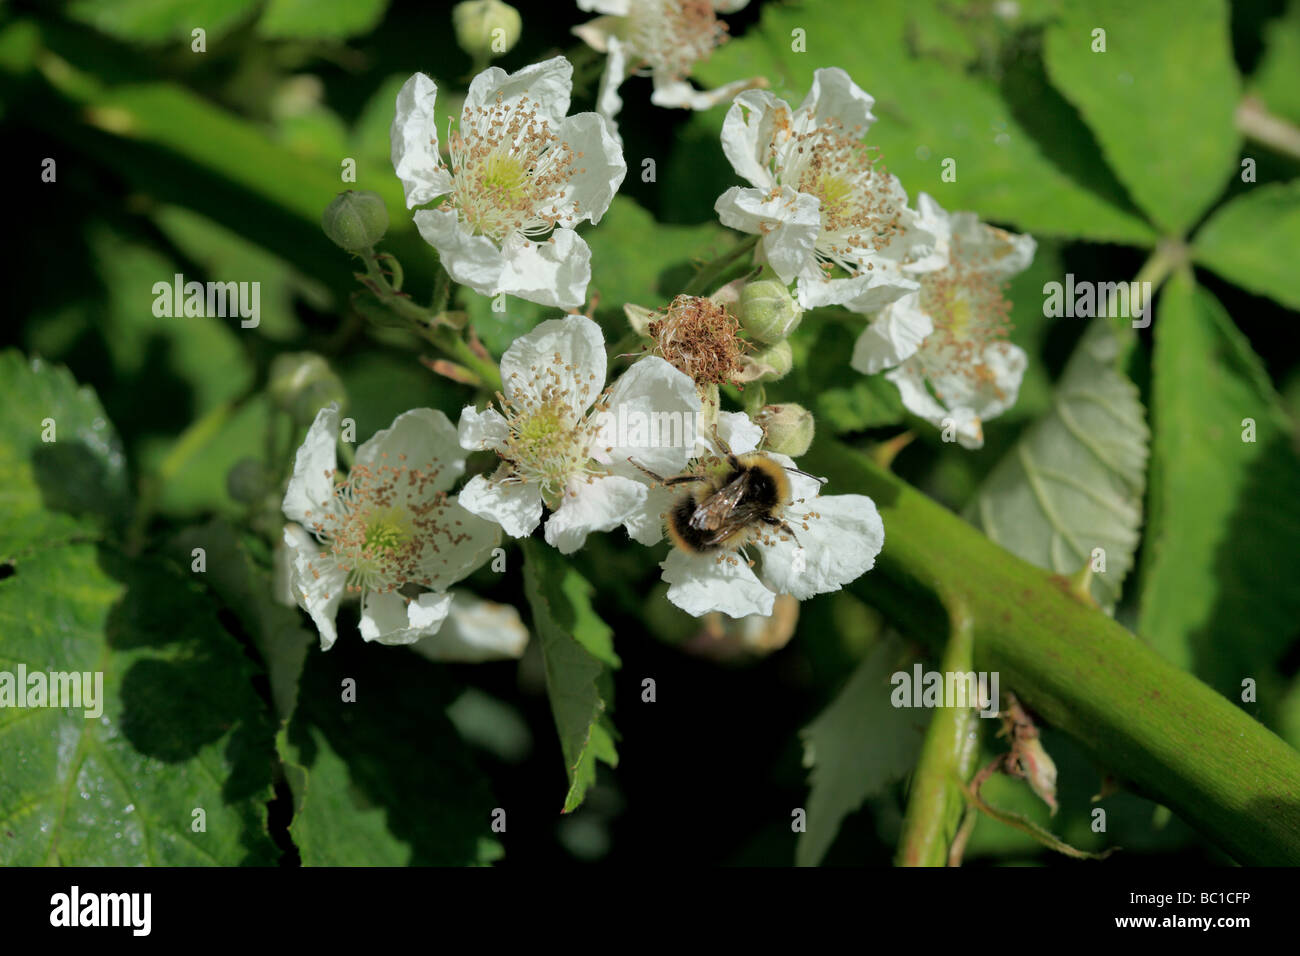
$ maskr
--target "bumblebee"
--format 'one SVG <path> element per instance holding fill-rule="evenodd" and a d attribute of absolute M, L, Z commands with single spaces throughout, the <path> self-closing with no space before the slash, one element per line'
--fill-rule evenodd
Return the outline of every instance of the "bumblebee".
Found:
<path fill-rule="evenodd" d="M 740 548 L 772 527 L 798 541 L 784 517 L 785 510 L 791 503 L 791 483 L 786 473 L 788 469 L 762 451 L 736 455 L 725 447 L 725 467 L 702 474 L 690 474 L 669 478 L 662 478 L 641 468 L 665 486 L 691 483 L 695 485 L 673 503 L 664 515 L 666 529 L 670 538 L 678 548 L 691 553 L 709 553 Z"/>

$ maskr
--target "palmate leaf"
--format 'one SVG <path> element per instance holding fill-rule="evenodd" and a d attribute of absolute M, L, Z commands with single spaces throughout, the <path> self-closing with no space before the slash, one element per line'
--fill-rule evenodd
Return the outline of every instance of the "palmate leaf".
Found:
<path fill-rule="evenodd" d="M 1038 566 L 1069 575 L 1093 562 L 1094 549 L 1104 549 L 1105 571 L 1091 576 L 1091 594 L 1104 607 L 1114 607 L 1138 544 L 1149 435 L 1136 387 L 1114 366 L 1119 344 L 1106 319 L 1092 320 L 1055 389 L 1051 410 L 1031 427 L 988 476 L 964 514 L 1001 546 Z"/>
<path fill-rule="evenodd" d="M 1300 601 L 1293 574 L 1296 544 L 1300 539 L 1300 459 L 1293 444 L 1294 424 L 1284 411 L 1258 358 L 1215 298 L 1185 272 L 1174 276 L 1164 291 L 1156 321 L 1152 398 L 1156 436 L 1153 448 L 1147 558 L 1145 562 L 1138 632 L 1166 657 L 1191 671 L 1224 693 L 1239 699 L 1244 677 L 1263 684 L 1278 680 L 1271 668 L 1296 632 Z M 1276 699 L 1261 690 L 1261 703 Z"/>
<path fill-rule="evenodd" d="M 1217 210 L 1197 233 L 1191 250 L 1196 260 L 1225 278 L 1257 294 L 1266 295 L 1292 309 L 1300 309 L 1300 275 L 1296 268 L 1296 251 L 1300 246 L 1300 180 L 1288 183 L 1263 185 L 1233 200 Z"/>
<path fill-rule="evenodd" d="M 1047 30 L 1043 55 L 1053 84 L 1077 107 L 1095 134 L 1110 165 L 1136 201 L 1158 225 L 1169 232 L 1182 233 L 1214 201 L 1235 168 L 1240 141 L 1233 118 L 1242 86 L 1233 61 L 1227 4 L 1224 0 L 1075 0 L 1063 5 L 1062 18 Z M 1105 52 L 1093 52 L 1095 30 L 1104 30 Z"/>
<path fill-rule="evenodd" d="M 538 636 L 544 660 L 547 690 L 559 735 L 569 784 L 562 812 L 568 813 L 579 806 L 596 778 L 596 760 L 617 766 L 616 737 L 608 712 L 612 709 L 612 669 L 620 665 L 613 650 L 610 629 L 602 622 L 590 605 L 591 586 L 549 547 L 528 538 L 523 543 L 525 558 L 524 575 L 525 589 L 533 615 L 533 632 Z"/>
<path fill-rule="evenodd" d="M 266 806 L 271 794 L 272 726 L 253 685 L 254 667 L 190 572 L 155 560 L 127 558 L 99 540 L 112 539 L 117 517 L 128 505 L 121 452 L 92 391 L 78 387 L 67 371 L 8 352 L 0 357 L 0 381 L 9 397 L 0 414 L 0 466 L 10 495 L 0 545 L 13 566 L 0 583 L 0 671 L 9 675 L 58 672 L 100 674 L 102 714 L 88 719 L 86 698 L 69 707 L 18 707 L 17 695 L 0 709 L 0 734 L 5 756 L 0 782 L 0 863 L 23 865 L 54 863 L 90 865 L 271 863 L 277 854 L 266 832 Z M 48 445 L 37 438 L 43 415 L 56 419 L 56 440 Z"/>
<path fill-rule="evenodd" d="M 216 607 L 185 574 L 156 562 L 124 559 L 87 543 L 45 549 L 18 562 L 15 575 L 0 582 L 0 671 L 103 673 L 103 716 L 89 720 L 80 708 L 0 709 L 0 733 L 5 755 L 0 782 L 0 863 L 12 865 L 220 865 L 272 863 L 277 854 L 266 832 L 266 807 L 271 795 L 272 730 L 265 705 L 253 690 L 253 667 L 236 640 L 218 623 Z"/>
<path fill-rule="evenodd" d="M 910 198 L 926 190 L 948 209 L 975 209 L 985 218 L 1006 222 L 1031 233 L 1145 244 L 1154 239 L 1151 229 L 1123 206 L 1095 192 L 1064 171 L 1014 117 L 1010 107 L 989 82 L 935 61 L 909 55 L 909 4 L 847 5 L 829 0 L 810 0 L 793 5 L 764 4 L 761 23 L 717 50 L 694 74 L 706 85 L 720 85 L 743 77 L 766 76 L 774 93 L 797 107 L 809 88 L 816 68 L 834 66 L 845 69 L 857 84 L 875 98 L 877 122 L 866 135 L 866 142 L 879 148 L 888 170 L 898 175 Z M 701 209 L 710 209 L 719 192 L 736 181 L 724 160 L 698 158 L 705 149 L 721 154 L 717 137 L 725 111 L 720 108 L 698 116 L 684 140 L 685 164 L 673 166 L 675 189 Z M 945 159 L 955 159 L 956 179 L 946 182 L 942 177 Z M 802 31 L 806 51 L 793 50 L 797 31 Z M 712 171 L 725 169 L 725 178 L 718 183 Z"/>

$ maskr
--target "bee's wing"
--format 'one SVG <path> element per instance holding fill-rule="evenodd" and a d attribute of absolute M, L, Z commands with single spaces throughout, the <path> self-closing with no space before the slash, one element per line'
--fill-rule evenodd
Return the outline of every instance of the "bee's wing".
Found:
<path fill-rule="evenodd" d="M 694 529 L 706 531 L 717 531 L 722 527 L 743 497 L 749 485 L 749 471 L 744 471 L 740 475 L 699 504 L 689 520 L 689 525 Z"/>

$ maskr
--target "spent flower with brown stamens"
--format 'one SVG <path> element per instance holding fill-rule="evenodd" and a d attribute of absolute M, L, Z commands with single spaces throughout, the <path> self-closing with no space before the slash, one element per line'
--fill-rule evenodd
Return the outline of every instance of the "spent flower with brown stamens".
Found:
<path fill-rule="evenodd" d="M 725 305 L 705 297 L 677 295 L 665 310 L 654 314 L 645 328 L 652 341 L 651 353 L 661 356 L 700 385 L 732 383 L 741 368 L 741 358 L 745 344 L 739 337 L 740 324 Z"/>

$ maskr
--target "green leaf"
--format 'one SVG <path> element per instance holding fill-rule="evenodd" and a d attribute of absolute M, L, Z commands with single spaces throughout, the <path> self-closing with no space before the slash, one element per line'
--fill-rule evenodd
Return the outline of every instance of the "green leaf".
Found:
<path fill-rule="evenodd" d="M 179 561 L 188 564 L 195 548 L 203 548 L 207 569 L 201 581 L 237 618 L 261 655 L 270 685 L 276 715 L 281 724 L 288 721 L 296 705 L 300 677 L 308 652 L 317 642 L 315 633 L 307 630 L 295 608 L 277 602 L 273 596 L 273 583 L 270 575 L 255 564 L 234 526 L 223 520 L 215 520 L 186 529 L 174 536 L 171 550 Z"/>
<path fill-rule="evenodd" d="M 1300 180 L 1289 183 L 1262 185 L 1222 206 L 1197 233 L 1193 246 L 1194 259 L 1225 278 L 1257 294 L 1269 296 L 1290 308 L 1300 310 L 1300 275 L 1296 270 L 1295 251 L 1300 245 Z"/>
<path fill-rule="evenodd" d="M 252 683 L 253 669 L 238 642 L 218 624 L 215 608 L 189 576 L 154 562 L 126 560 L 86 543 L 40 550 L 18 564 L 16 574 L 0 582 L 0 665 L 5 671 L 102 673 L 103 711 L 95 720 L 84 715 L 85 707 L 0 709 L 6 771 L 0 777 L 0 862 L 12 865 L 220 865 L 273 863 L 276 852 L 266 832 L 266 807 L 271 795 L 272 729 Z"/>
<path fill-rule="evenodd" d="M 305 866 L 479 865 L 501 858 L 502 848 L 492 834 L 494 801 L 470 751 L 445 713 L 464 689 L 451 679 L 448 667 L 431 663 L 404 648 L 364 643 L 353 634 L 326 652 L 311 652 L 301 679 L 298 704 L 289 727 L 276 739 L 296 803 L 290 834 Z M 347 680 L 355 681 L 355 702 L 343 700 Z"/>
<path fill-rule="evenodd" d="M 1285 13 L 1268 24 L 1263 31 L 1264 53 L 1255 72 L 1248 82 L 1249 93 L 1262 99 L 1270 111 L 1295 123 L 1300 123 L 1300 83 L 1296 83 L 1296 65 L 1300 60 L 1300 3 L 1292 2 Z"/>
<path fill-rule="evenodd" d="M 158 43 L 180 39 L 190 40 L 192 29 L 204 28 L 209 43 L 230 30 L 257 6 L 258 0 L 76 0 L 66 9 L 69 16 L 118 39 L 146 43 Z"/>
<path fill-rule="evenodd" d="M 1184 273 L 1177 274 L 1164 290 L 1156 322 L 1152 396 L 1156 435 L 1153 453 L 1148 556 L 1145 562 L 1138 632 L 1168 659 L 1192 671 L 1233 699 L 1240 699 L 1242 678 L 1253 677 L 1261 684 L 1260 701 L 1268 699 L 1262 688 L 1295 632 L 1295 622 L 1300 616 L 1300 594 L 1290 573 L 1300 532 L 1300 461 L 1292 444 L 1293 424 L 1280 405 L 1262 365 L 1215 298 Z M 1249 418 L 1254 424 L 1253 440 L 1245 440 Z"/>
<path fill-rule="evenodd" d="M 308 39 L 322 38 L 341 39 L 370 32 L 381 20 L 388 5 L 388 0 L 270 0 L 258 25 L 258 33 L 269 38 Z"/>
<path fill-rule="evenodd" d="M 124 523 L 130 508 L 125 460 L 116 434 L 93 391 L 79 386 L 67 370 L 10 350 L 0 353 L 0 391 L 5 397 L 0 406 L 0 510 L 0 562 L 7 562 L 31 549 L 49 548 L 73 539 L 95 540 Z"/>
<path fill-rule="evenodd" d="M 805 317 L 798 333 L 790 339 L 795 356 L 794 370 L 778 385 L 781 398 L 802 404 L 813 412 L 819 427 L 828 427 L 836 433 L 844 433 L 899 423 L 903 420 L 904 412 L 896 387 L 879 376 L 865 376 L 852 369 L 844 359 L 852 353 L 855 338 L 865 322 L 861 316 L 850 316 L 839 310 L 825 310 Z"/>
<path fill-rule="evenodd" d="M 867 29 L 846 29 L 846 8 L 830 0 L 810 0 L 797 6 L 765 4 L 760 25 L 722 47 L 695 72 L 704 84 L 717 85 L 742 77 L 766 75 L 776 93 L 796 107 L 808 91 L 816 67 L 833 65 L 846 69 L 859 86 L 876 98 L 876 121 L 865 141 L 879 147 L 888 169 L 899 176 L 910 197 L 925 190 L 949 210 L 968 209 L 1036 234 L 1072 236 L 1149 245 L 1154 235 L 1141 219 L 1084 187 L 1050 160 L 989 82 L 936 62 L 909 56 L 906 4 L 876 4 L 871 10 Z M 735 177 L 719 183 L 699 172 L 693 159 L 688 166 L 673 165 L 681 190 L 707 209 Z M 718 109 L 702 115 L 693 123 L 712 130 L 711 148 L 721 152 L 717 137 L 725 111 Z M 945 183 L 942 178 L 945 159 L 956 160 L 956 180 Z M 807 52 L 791 50 L 795 29 L 805 31 Z"/>
<path fill-rule="evenodd" d="M 801 733 L 804 743 L 804 765 L 811 768 L 806 830 L 799 836 L 796 848 L 796 865 L 817 866 L 833 842 L 842 821 L 867 799 L 881 793 L 890 784 L 898 780 L 915 764 L 920 751 L 928 716 L 909 708 L 895 708 L 891 702 L 890 676 L 911 661 L 902 640 L 892 635 L 875 644 L 828 707 Z"/>
<path fill-rule="evenodd" d="M 620 664 L 613 650 L 610 630 L 600 619 L 590 605 L 591 586 L 551 548 L 529 538 L 522 543 L 525 556 L 524 582 L 533 617 L 533 631 L 538 637 L 545 665 L 546 683 L 570 785 L 562 811 L 567 813 L 579 807 L 596 778 L 596 760 L 616 767 L 615 732 L 608 716 L 613 704 L 611 670 Z"/>
<path fill-rule="evenodd" d="M 1138 544 L 1149 434 L 1136 388 L 1115 366 L 1119 345 L 1106 319 L 1096 319 L 1090 324 L 1056 387 L 1051 411 L 1035 423 L 991 472 L 966 510 L 966 517 L 1003 547 L 1037 566 L 1069 575 L 1092 563 L 1094 548 L 1104 549 L 1105 570 L 1091 576 L 1091 593 L 1101 606 L 1114 607 Z"/>
<path fill-rule="evenodd" d="M 1062 18 L 1046 31 L 1044 54 L 1051 81 L 1078 109 L 1095 134 L 1110 165 L 1138 203 L 1163 230 L 1181 235 L 1218 197 L 1235 167 L 1241 141 L 1233 119 L 1242 86 L 1233 61 L 1227 4 L 1219 0 L 1076 0 L 1064 5 Z M 1093 52 L 1095 30 L 1104 30 L 1105 52 Z"/>

